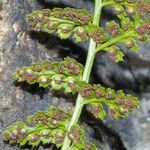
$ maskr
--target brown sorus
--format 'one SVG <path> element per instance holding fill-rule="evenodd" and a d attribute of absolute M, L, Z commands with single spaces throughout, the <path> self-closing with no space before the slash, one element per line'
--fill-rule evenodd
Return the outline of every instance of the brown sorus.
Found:
<path fill-rule="evenodd" d="M 66 134 L 61 133 L 63 134 L 59 134 L 59 132 L 55 137 L 55 142 L 58 143 L 62 143 L 64 139 L 65 135 Z"/>
<path fill-rule="evenodd" d="M 42 67 L 39 65 L 35 65 L 37 66 L 33 66 L 32 69 L 34 71 L 38 72 L 42 70 Z"/>
<path fill-rule="evenodd" d="M 91 113 L 96 117 L 97 117 L 100 111 L 101 107 L 99 106 L 95 106 L 91 105 L 90 108 Z"/>
<path fill-rule="evenodd" d="M 108 26 L 107 27 L 106 29 L 110 32 L 112 36 L 117 36 L 120 32 L 118 27 L 117 24 L 113 24 Z"/>
<path fill-rule="evenodd" d="M 90 33 L 90 37 L 94 39 L 97 43 L 102 43 L 104 38 L 102 33 L 97 29 L 95 30 Z"/>
<path fill-rule="evenodd" d="M 32 123 L 35 124 L 40 121 L 44 124 L 48 123 L 48 118 L 43 114 L 39 114 L 41 115 L 33 116 L 32 119 Z"/>
<path fill-rule="evenodd" d="M 115 115 L 116 111 L 115 109 L 109 108 L 108 109 L 108 115 L 109 117 L 113 117 Z"/>
<path fill-rule="evenodd" d="M 92 148 L 91 144 L 87 143 L 84 145 L 84 150 L 92 150 Z"/>
<path fill-rule="evenodd" d="M 80 96 L 86 97 L 84 96 L 89 96 L 90 95 L 92 91 L 89 87 L 85 86 L 83 87 L 79 87 L 78 92 L 82 95 Z"/>
<path fill-rule="evenodd" d="M 136 12 L 140 13 L 138 14 L 145 13 L 150 13 L 150 3 L 143 2 L 142 0 L 139 0 L 137 4 L 135 10 L 136 8 Z"/>
<path fill-rule="evenodd" d="M 52 65 L 50 64 L 46 64 L 45 66 L 44 64 L 44 69 L 48 71 L 51 70 L 52 70 Z"/>
<path fill-rule="evenodd" d="M 117 59 L 117 52 L 114 50 L 109 50 L 108 49 L 107 54 L 113 61 L 116 61 Z"/>
<path fill-rule="evenodd" d="M 53 112 L 51 116 L 52 119 L 57 120 L 57 121 L 62 120 L 66 118 L 66 114 L 64 112 L 57 110 Z"/>

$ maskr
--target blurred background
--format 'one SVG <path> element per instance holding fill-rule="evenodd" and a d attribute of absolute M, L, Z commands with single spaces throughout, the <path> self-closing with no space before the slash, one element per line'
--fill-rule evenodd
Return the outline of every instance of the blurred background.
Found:
<path fill-rule="evenodd" d="M 19 150 L 20 148 L 15 145 L 9 145 L 3 142 L 1 134 L 5 127 L 17 121 L 25 121 L 26 116 L 39 110 L 46 110 L 51 105 L 59 106 L 59 107 L 64 108 L 68 111 L 72 111 L 74 106 L 72 102 L 75 100 L 75 97 L 64 96 L 61 93 L 57 94 L 53 92 L 49 92 L 49 89 L 38 88 L 38 85 L 19 84 L 12 78 L 12 73 L 19 68 L 29 65 L 33 62 L 38 62 L 46 60 L 57 61 L 61 61 L 66 55 L 76 59 L 84 65 L 87 52 L 88 42 L 80 43 L 76 43 L 71 39 L 65 40 L 61 40 L 54 35 L 49 35 L 45 33 L 29 32 L 26 25 L 25 16 L 35 10 L 46 8 L 61 7 L 65 7 L 86 8 L 92 15 L 94 6 L 94 0 L 4 0 L 0 2 L 0 150 Z M 150 43 L 139 44 L 139 50 L 135 52 L 130 52 L 123 48 L 122 49 L 125 54 L 125 62 L 116 63 L 112 62 L 105 53 L 98 53 L 95 60 L 90 81 L 92 83 L 99 83 L 104 86 L 113 88 L 117 90 L 122 89 L 126 92 L 136 95 L 141 100 L 140 108 L 133 113 L 129 115 L 129 117 L 125 119 L 113 120 L 107 117 L 103 122 L 94 118 L 85 110 L 84 110 L 80 121 L 86 132 L 86 138 L 96 144 L 99 150 L 150 150 Z M 103 11 L 101 18 L 101 26 L 105 25 L 106 21 L 116 19 L 111 8 L 107 7 Z M 50 145 L 45 147 L 41 146 L 37 149 L 42 150 L 50 149 Z M 24 149 L 29 149 L 29 147 L 25 147 Z M 51 150 L 56 148 L 51 147 Z"/>

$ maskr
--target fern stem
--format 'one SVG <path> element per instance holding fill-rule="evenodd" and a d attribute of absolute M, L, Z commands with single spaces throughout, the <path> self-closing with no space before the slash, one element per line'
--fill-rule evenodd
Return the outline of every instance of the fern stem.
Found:
<path fill-rule="evenodd" d="M 84 81 L 89 82 L 89 80 L 93 64 L 95 56 L 96 50 L 95 52 L 96 46 L 96 44 L 93 39 L 90 39 L 89 47 L 85 67 L 82 79 Z M 68 131 L 70 131 L 71 127 L 76 124 L 77 124 L 78 121 L 82 111 L 84 105 L 83 100 L 83 99 L 79 94 L 76 101 L 76 104 L 72 118 L 70 123 L 68 127 Z M 100 18 L 101 14 L 102 6 L 102 0 L 95 0 L 95 7 L 93 20 L 93 24 L 95 25 L 99 25 Z M 66 136 L 61 150 L 68 150 L 71 142 L 69 138 L 67 137 L 69 136 Z"/>
<path fill-rule="evenodd" d="M 83 75 L 83 81 L 89 82 L 90 75 L 94 60 L 95 56 L 96 41 L 95 43 L 93 39 L 91 39 L 89 45 L 88 53 L 86 61 L 86 63 Z M 102 6 L 102 1 L 100 0 L 95 0 L 95 8 L 93 22 L 94 25 L 99 25 L 100 18 L 101 14 Z"/>

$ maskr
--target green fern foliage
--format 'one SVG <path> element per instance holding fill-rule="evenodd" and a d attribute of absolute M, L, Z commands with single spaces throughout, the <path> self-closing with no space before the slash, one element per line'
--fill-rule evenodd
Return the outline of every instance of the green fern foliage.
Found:
<path fill-rule="evenodd" d="M 89 109 L 91 112 L 96 118 L 103 119 L 107 116 L 111 117 L 112 118 L 126 117 L 129 113 L 134 111 L 137 107 L 138 108 L 139 103 L 138 98 L 135 97 L 129 94 L 124 94 L 123 91 L 119 90 L 120 91 L 114 91 L 113 89 L 109 88 L 105 88 L 100 85 L 92 85 L 85 83 L 82 82 L 82 86 L 81 83 L 78 88 L 78 91 L 83 98 L 84 98 L 84 102 L 85 104 L 89 104 Z M 105 110 L 104 108 L 104 104 L 106 108 Z"/>
<path fill-rule="evenodd" d="M 93 38 L 96 42 L 100 43 L 104 43 L 102 42 L 106 41 L 106 36 L 104 32 L 101 28 L 97 26 L 92 24 L 92 18 L 86 10 L 82 9 L 67 8 L 63 9 L 59 8 L 55 8 L 51 10 L 49 9 L 45 9 L 40 11 L 36 11 L 28 15 L 27 19 L 29 27 L 34 30 L 43 31 L 50 33 L 54 32 L 62 39 L 66 39 L 70 37 L 73 34 L 74 39 L 78 42 L 84 41 L 90 39 L 88 38 Z"/>
<path fill-rule="evenodd" d="M 39 64 L 34 64 L 31 66 L 26 67 L 20 69 L 14 73 L 14 77 L 18 79 L 19 82 L 23 82 L 25 81 L 30 84 L 37 83 L 39 83 L 40 86 L 45 87 L 50 87 L 55 90 L 65 89 L 63 90 L 67 93 L 73 92 L 71 93 L 78 93 L 83 97 L 85 105 L 86 104 L 91 104 L 90 109 L 92 113 L 93 113 L 95 117 L 99 117 L 100 119 L 104 119 L 104 117 L 108 115 L 108 116 L 116 118 L 121 117 L 125 117 L 127 116 L 129 112 L 131 112 L 138 107 L 139 102 L 138 99 L 128 94 L 126 95 L 121 91 L 117 91 L 116 93 L 113 89 L 109 88 L 104 88 L 103 86 L 99 85 L 91 85 L 85 82 L 80 79 L 82 75 L 83 67 L 81 64 L 77 63 L 74 59 L 67 57 L 65 60 L 59 63 L 51 62 L 46 62 Z M 108 107 L 106 111 L 103 107 L 103 103 L 104 104 Z M 45 70 L 45 67 L 49 69 L 50 70 Z M 119 57 L 118 57 L 118 59 L 123 59 Z M 114 49 L 117 47 L 113 47 Z M 33 77 L 36 76 L 36 78 Z"/>
<path fill-rule="evenodd" d="M 11 143 L 16 143 L 16 142 L 21 146 L 28 144 L 32 146 L 33 147 L 37 147 L 41 142 L 44 144 L 54 143 L 57 147 L 60 147 L 62 144 L 64 137 L 66 133 L 66 128 L 65 126 L 67 122 L 69 122 L 71 115 L 57 108 L 53 107 L 46 112 L 38 112 L 34 114 L 27 117 L 27 122 L 32 126 L 27 126 L 26 124 L 22 122 L 18 122 L 14 125 L 8 126 L 4 132 L 3 134 L 4 140 L 6 140 L 10 142 Z"/>
<path fill-rule="evenodd" d="M 137 40 L 144 41 L 148 40 L 148 36 L 150 32 L 150 23 L 148 18 L 145 14 L 149 14 L 150 6 L 149 2 L 138 0 L 104 0 L 103 6 L 110 6 L 114 8 L 114 11 L 119 19 L 119 23 L 114 21 L 107 22 L 104 30 L 102 27 L 100 27 L 92 24 L 92 18 L 90 14 L 86 10 L 82 9 L 67 8 L 61 9 L 63 8 L 46 9 L 34 12 L 30 14 L 27 18 L 28 24 L 31 29 L 50 33 L 55 32 L 60 38 L 65 39 L 69 38 L 72 34 L 76 42 L 79 42 L 87 40 L 91 38 L 97 43 L 97 51 L 103 50 L 110 49 L 109 47 L 114 47 L 108 55 L 108 56 L 115 55 L 115 57 L 110 57 L 114 61 L 118 62 L 123 60 L 123 55 L 120 49 L 114 49 L 115 44 L 122 43 L 124 47 L 130 50 L 135 50 L 138 48 L 137 44 Z M 106 30 L 107 32 L 103 31 Z"/>
<path fill-rule="evenodd" d="M 84 132 L 79 125 L 73 126 L 70 132 L 67 131 L 67 125 L 69 122 L 71 118 L 71 114 L 65 112 L 60 109 L 55 107 L 51 107 L 48 111 L 42 112 L 38 112 L 34 114 L 28 116 L 26 122 L 31 125 L 29 126 L 23 122 L 18 122 L 15 124 L 7 127 L 5 131 L 3 133 L 3 137 L 5 141 L 9 141 L 10 144 L 15 143 L 19 144 L 20 146 L 29 145 L 33 148 L 38 147 L 40 143 L 47 144 L 54 144 L 58 147 L 57 148 L 61 147 L 63 142 L 66 135 L 72 140 L 71 148 L 72 150 L 76 149 L 81 150 L 87 150 L 86 147 L 90 147 L 89 148 L 88 150 L 93 150 L 93 148 L 96 150 L 96 148 L 94 144 L 88 142 L 84 142 L 83 139 Z"/>
<path fill-rule="evenodd" d="M 33 66 L 28 66 L 20 69 L 14 73 L 14 77 L 20 82 L 26 82 L 30 84 L 39 83 L 39 86 L 42 87 L 52 87 L 52 89 L 58 90 L 62 88 L 63 89 L 64 89 L 66 93 L 74 92 L 71 89 L 72 86 L 74 86 L 75 82 L 81 79 L 82 74 L 83 70 L 84 67 L 75 60 L 68 57 L 64 59 L 65 60 L 59 63 L 57 62 L 52 62 L 48 61 L 41 63 L 35 63 L 31 65 Z"/>
<path fill-rule="evenodd" d="M 109 49 L 114 52 L 110 54 L 109 52 L 108 54 L 112 59 L 113 60 L 117 62 L 120 60 L 122 61 L 122 59 L 117 59 L 117 54 L 120 58 L 123 56 L 122 52 L 117 48 L 118 49 L 118 53 L 115 54 L 115 51 L 108 47 L 114 47 L 114 45 L 118 43 L 122 43 L 124 46 L 126 48 L 130 50 L 137 50 L 138 48 L 137 44 L 137 40 L 142 41 L 140 42 L 147 41 L 148 41 L 148 37 L 150 33 L 150 23 L 149 19 L 150 9 L 150 2 L 145 0 L 141 1 L 142 0 L 104 0 L 103 5 L 104 6 L 109 6 L 113 8 L 115 13 L 119 20 L 120 21 L 116 23 L 114 20 L 106 23 L 106 29 L 110 35 L 109 38 L 106 42 L 99 44 L 98 42 L 97 51 L 103 50 L 107 50 L 106 51 Z"/>

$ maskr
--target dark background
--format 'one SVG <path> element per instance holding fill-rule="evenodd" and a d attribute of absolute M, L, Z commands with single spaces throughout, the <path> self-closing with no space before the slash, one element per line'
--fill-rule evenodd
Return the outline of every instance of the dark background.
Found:
<path fill-rule="evenodd" d="M 0 134 L 4 130 L 6 126 L 18 121 L 25 121 L 26 116 L 39 110 L 46 110 L 51 104 L 65 109 L 69 111 L 73 110 L 73 102 L 76 98 L 74 97 L 63 96 L 61 93 L 56 95 L 55 93 L 49 92 L 49 89 L 38 88 L 38 85 L 18 84 L 12 77 L 12 73 L 19 68 L 31 64 L 32 62 L 43 61 L 47 59 L 53 61 L 59 61 L 63 60 L 63 57 L 68 56 L 72 57 L 84 64 L 87 52 L 88 42 L 77 44 L 71 39 L 65 40 L 61 40 L 55 36 L 44 33 L 29 32 L 26 25 L 25 16 L 35 10 L 44 8 L 63 7 L 68 6 L 78 8 L 85 8 L 92 14 L 94 5 L 93 0 L 46 0 L 48 1 L 40 0 L 3 0 L 0 4 Z M 139 97 L 140 101 L 141 101 L 140 108 L 137 110 L 126 119 L 114 120 L 107 118 L 102 122 L 94 118 L 85 110 L 82 115 L 81 123 L 86 132 L 86 138 L 96 144 L 99 150 L 150 150 L 150 120 L 150 100 L 150 55 L 150 43 L 143 44 L 139 43 L 139 50 L 134 53 L 123 49 L 125 56 L 125 61 L 117 64 L 112 62 L 104 53 L 98 53 L 95 60 L 91 78 L 91 83 L 101 83 L 102 85 L 116 89 L 123 89 L 127 92 L 132 93 Z M 109 7 L 103 10 L 102 19 L 102 25 L 109 20 L 115 19 Z M 15 145 L 11 146 L 3 142 L 1 137 L 0 140 L 0 150 L 19 150 L 20 148 Z M 50 147 L 44 147 L 40 146 L 39 149 L 50 149 Z"/>

